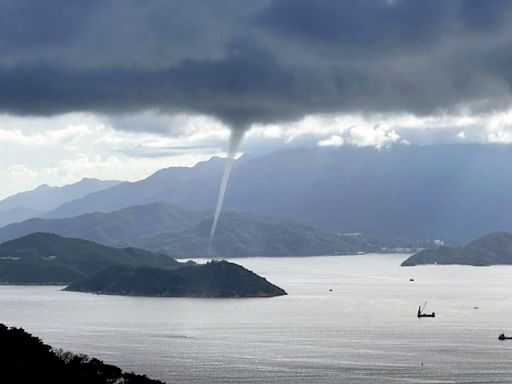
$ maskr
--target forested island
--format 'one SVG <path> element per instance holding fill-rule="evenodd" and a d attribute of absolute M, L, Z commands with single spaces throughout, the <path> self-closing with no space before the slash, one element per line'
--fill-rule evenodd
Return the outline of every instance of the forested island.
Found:
<path fill-rule="evenodd" d="M 252 272 L 239 265 L 225 261 L 213 261 L 200 265 L 190 265 L 168 271 L 156 268 L 144 267 L 137 268 L 124 265 L 114 266 L 82 280 L 71 284 L 64 290 L 71 291 L 89 292 L 103 294 L 145 296 L 173 297 L 268 297 L 286 295 L 285 291 Z"/>
<path fill-rule="evenodd" d="M 175 297 L 267 297 L 285 295 L 285 291 L 252 272 L 236 264 L 223 261 L 215 261 L 203 265 L 192 262 L 183 263 L 175 260 L 169 256 L 135 248 L 117 248 L 100 245 L 91 241 L 63 237 L 47 233 L 35 233 L 0 244 L 0 284 L 40 284 L 69 285 L 65 290 L 125 295 Z"/>
<path fill-rule="evenodd" d="M 151 379 L 145 376 L 124 372 L 118 367 L 104 363 L 96 358 L 92 358 L 82 354 L 76 354 L 55 349 L 20 328 L 9 327 L 0 323 L 0 357 L 1 365 L 0 382 L 5 383 L 31 383 L 74 384 L 104 384 L 108 383 L 125 384 L 163 384 L 163 382 Z"/>
<path fill-rule="evenodd" d="M 400 265 L 404 266 L 410 266 L 430 264 L 454 264 L 478 266 L 484 266 L 504 264 L 512 264 L 512 234 L 505 232 L 495 232 L 482 237 L 469 243 L 465 246 L 461 247 L 455 247 L 441 246 L 436 248 L 423 250 L 411 256 Z"/>
<path fill-rule="evenodd" d="M 0 244 L 0 283 L 7 284 L 65 284 L 82 279 L 114 265 L 124 264 L 136 267 L 141 266 L 147 266 L 165 269 L 172 269 L 183 265 L 169 256 L 135 248 L 116 248 L 102 245 L 86 240 L 62 237 L 51 233 L 34 233 L 23 237 Z"/>

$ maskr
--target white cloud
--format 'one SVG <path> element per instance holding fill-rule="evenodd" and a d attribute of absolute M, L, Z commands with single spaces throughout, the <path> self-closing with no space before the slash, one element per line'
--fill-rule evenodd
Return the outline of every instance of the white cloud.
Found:
<path fill-rule="evenodd" d="M 498 143 L 507 144 L 512 143 L 512 110 L 492 115 L 488 118 L 487 125 L 487 134 L 486 138 L 488 142 L 494 143 Z"/>
<path fill-rule="evenodd" d="M 492 143 L 508 144 L 512 143 L 512 128 L 502 128 L 498 129 L 494 128 L 489 132 L 487 136 L 487 140 Z"/>
<path fill-rule="evenodd" d="M 357 146 L 371 146 L 379 148 L 389 145 L 398 141 L 400 137 L 394 130 L 388 127 L 379 125 L 372 126 L 372 127 L 366 125 L 364 126 L 357 126 L 350 129 L 348 133 L 348 142 Z"/>
<path fill-rule="evenodd" d="M 341 136 L 337 135 L 333 135 L 326 139 L 318 141 L 318 145 L 320 146 L 331 147 L 339 147 L 343 145 L 344 144 L 344 140 Z"/>
<path fill-rule="evenodd" d="M 172 166 L 191 166 L 214 155 L 221 155 L 229 134 L 228 130 L 217 121 L 204 117 L 175 116 L 172 122 L 180 125 L 179 129 L 171 126 L 167 131 L 153 130 L 149 132 L 145 131 L 115 129 L 110 120 L 100 116 L 76 113 L 52 117 L 38 118 L 15 117 L 7 115 L 0 115 L 0 198 L 24 190 L 31 189 L 41 184 L 60 185 L 75 182 L 85 177 L 93 177 L 105 179 L 136 180 L 146 177 L 159 169 Z"/>
<path fill-rule="evenodd" d="M 62 185 L 76 182 L 85 177 L 93 177 L 107 180 L 111 179 L 133 181 L 141 179 L 160 169 L 172 166 L 192 166 L 200 161 L 207 160 L 212 154 L 186 154 L 169 157 L 143 158 L 129 158 L 118 156 L 110 156 L 105 158 L 99 155 L 89 156 L 85 154 L 79 154 L 72 158 L 61 161 L 49 167 L 26 166 L 21 164 L 15 164 L 0 172 L 0 178 L 2 186 L 0 193 L 1 198 L 20 191 L 32 189 L 42 184 L 57 185 Z"/>
<path fill-rule="evenodd" d="M 152 111 L 119 117 L 108 117 L 86 113 L 73 113 L 50 117 L 18 117 L 0 114 L 0 197 L 45 183 L 59 185 L 76 181 L 84 177 L 134 180 L 142 178 L 163 167 L 190 165 L 214 155 L 225 154 L 229 135 L 229 129 L 216 119 L 206 116 L 194 116 L 183 114 L 171 116 Z M 253 125 L 242 144 L 242 150 L 254 150 L 308 145 L 329 146 L 349 145 L 382 147 L 392 144 L 415 144 L 427 137 L 432 138 L 432 142 L 471 142 L 512 143 L 512 110 L 482 114 L 472 114 L 461 109 L 458 113 L 420 117 L 408 114 L 328 114 L 307 116 L 296 122 Z"/>

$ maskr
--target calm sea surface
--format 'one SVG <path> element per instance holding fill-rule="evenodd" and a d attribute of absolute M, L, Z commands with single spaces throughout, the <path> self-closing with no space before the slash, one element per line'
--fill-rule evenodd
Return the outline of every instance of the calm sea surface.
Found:
<path fill-rule="evenodd" d="M 173 383 L 403 383 L 512 383 L 512 341 L 497 341 L 499 332 L 512 333 L 512 266 L 480 267 L 449 266 L 399 267 L 405 255 L 365 255 L 300 258 L 262 258 L 240 259 L 236 261 L 285 289 L 290 295 L 276 298 L 233 299 L 140 298 L 61 292 L 60 287 L 0 286 L 0 322 L 22 327 L 56 347 L 92 355 L 115 365 Z M 417 306 L 428 300 L 427 311 L 436 311 L 436 318 L 417 319 Z"/>

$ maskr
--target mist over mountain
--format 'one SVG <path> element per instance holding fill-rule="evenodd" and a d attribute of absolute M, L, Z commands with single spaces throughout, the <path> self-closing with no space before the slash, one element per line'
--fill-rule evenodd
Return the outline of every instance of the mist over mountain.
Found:
<path fill-rule="evenodd" d="M 75 200 L 94 192 L 109 188 L 119 184 L 119 181 L 113 181 L 85 178 L 78 182 L 58 187 L 54 187 L 44 184 L 30 191 L 22 192 L 6 198 L 0 201 L 0 225 L 4 225 L 15 222 L 25 220 L 32 217 L 36 217 L 69 201 Z"/>
<path fill-rule="evenodd" d="M 509 197 L 512 192 L 512 174 L 505 172 L 504 165 L 512 163 L 512 145 L 466 145 L 395 146 L 377 149 L 368 147 L 312 148 L 280 151 L 239 163 L 233 171 L 225 201 L 225 208 L 267 215 L 287 217 L 328 230 L 342 233 L 353 232 L 369 233 L 384 237 L 437 238 L 453 243 L 463 243 L 471 239 L 493 231 L 512 229 L 512 202 Z M 216 158 L 192 168 L 171 168 L 163 170 L 137 183 L 125 183 L 66 204 L 49 213 L 48 217 L 66 217 L 96 211 L 106 212 L 134 205 L 160 201 L 192 209 L 214 209 L 223 162 Z"/>
<path fill-rule="evenodd" d="M 162 232 L 179 232 L 209 216 L 210 212 L 188 210 L 162 203 L 153 203 L 148 205 L 131 207 L 108 213 L 97 212 L 69 218 L 57 219 L 47 219 L 35 218 L 19 223 L 12 224 L 0 229 L 0 242 L 17 238 L 35 232 L 48 232 L 70 237 L 77 237 L 109 245 L 115 245 L 133 243 L 136 239 L 156 235 Z"/>
<path fill-rule="evenodd" d="M 189 210 L 162 203 L 153 203 L 148 205 L 131 207 L 108 213 L 99 212 L 61 219 L 31 219 L 21 223 L 12 224 L 0 229 L 0 242 L 18 238 L 36 232 L 50 232 L 61 236 L 81 238 L 112 246 L 130 246 L 168 254 L 174 257 L 226 257 L 261 256 L 299 256 L 333 254 L 345 254 L 361 252 L 384 252 L 389 249 L 400 248 L 412 248 L 416 245 L 415 241 L 403 239 L 386 239 L 361 234 L 355 235 L 344 235 L 323 231 L 288 219 L 224 210 L 215 239 L 210 243 L 209 237 L 212 220 L 212 212 Z"/>
<path fill-rule="evenodd" d="M 208 202 L 204 204 L 199 204 L 199 208 L 211 209 L 218 190 L 218 178 L 222 171 L 225 163 L 224 159 L 215 157 L 206 162 L 201 162 L 193 167 L 174 167 L 163 169 L 140 181 L 134 182 L 126 182 L 105 190 L 90 194 L 82 198 L 66 203 L 47 213 L 44 217 L 49 218 L 55 218 L 70 217 L 98 211 L 103 212 L 109 212 L 137 205 L 143 205 L 160 201 L 178 205 L 182 202 L 193 201 L 201 201 L 203 197 L 208 197 Z M 182 204 L 196 209 L 196 204 Z"/>
<path fill-rule="evenodd" d="M 4 226 L 12 223 L 21 222 L 28 219 L 40 216 L 45 212 L 40 210 L 39 210 L 22 206 L 16 206 L 16 207 L 3 210 L 0 211 L 0 226 Z"/>
<path fill-rule="evenodd" d="M 324 231 L 290 220 L 233 211 L 224 211 L 214 239 L 210 242 L 209 237 L 212 221 L 210 216 L 193 226 L 177 233 L 161 233 L 154 236 L 132 240 L 122 245 L 128 244 L 153 251 L 173 255 L 177 257 L 239 257 L 262 256 L 299 256 L 353 254 L 360 252 L 384 252 L 394 250 L 398 248 L 415 248 L 415 241 L 404 239 L 387 239 L 361 234 L 337 234 Z M 426 246 L 432 245 L 427 242 Z"/>

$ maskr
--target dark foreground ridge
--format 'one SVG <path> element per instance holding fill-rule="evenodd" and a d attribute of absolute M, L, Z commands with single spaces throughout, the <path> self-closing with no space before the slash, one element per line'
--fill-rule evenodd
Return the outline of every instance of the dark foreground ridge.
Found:
<path fill-rule="evenodd" d="M 225 261 L 212 261 L 203 265 L 191 265 L 168 271 L 156 268 L 142 267 L 137 268 L 123 265 L 111 267 L 95 275 L 69 285 L 65 290 L 109 294 L 143 296 L 178 297 L 210 297 L 214 298 L 235 297 L 269 297 L 287 295 L 284 290 L 272 284 L 265 279 L 239 265 Z"/>
<path fill-rule="evenodd" d="M 463 247 L 451 247 L 443 246 L 436 248 L 423 250 L 411 256 L 400 265 L 404 266 L 410 266 L 430 264 L 454 264 L 478 266 L 483 266 L 508 264 L 512 264 L 512 233 L 502 232 L 494 232 L 471 242 Z"/>
<path fill-rule="evenodd" d="M 85 355 L 79 355 L 54 349 L 50 346 L 45 344 L 38 338 L 31 335 L 20 328 L 9 328 L 0 323 L 0 352 L 1 370 L 0 383 L 31 383 L 74 384 L 104 384 L 108 383 L 125 384 L 163 384 L 163 382 L 132 373 L 127 373 L 115 366 L 106 364 L 99 360 Z"/>

